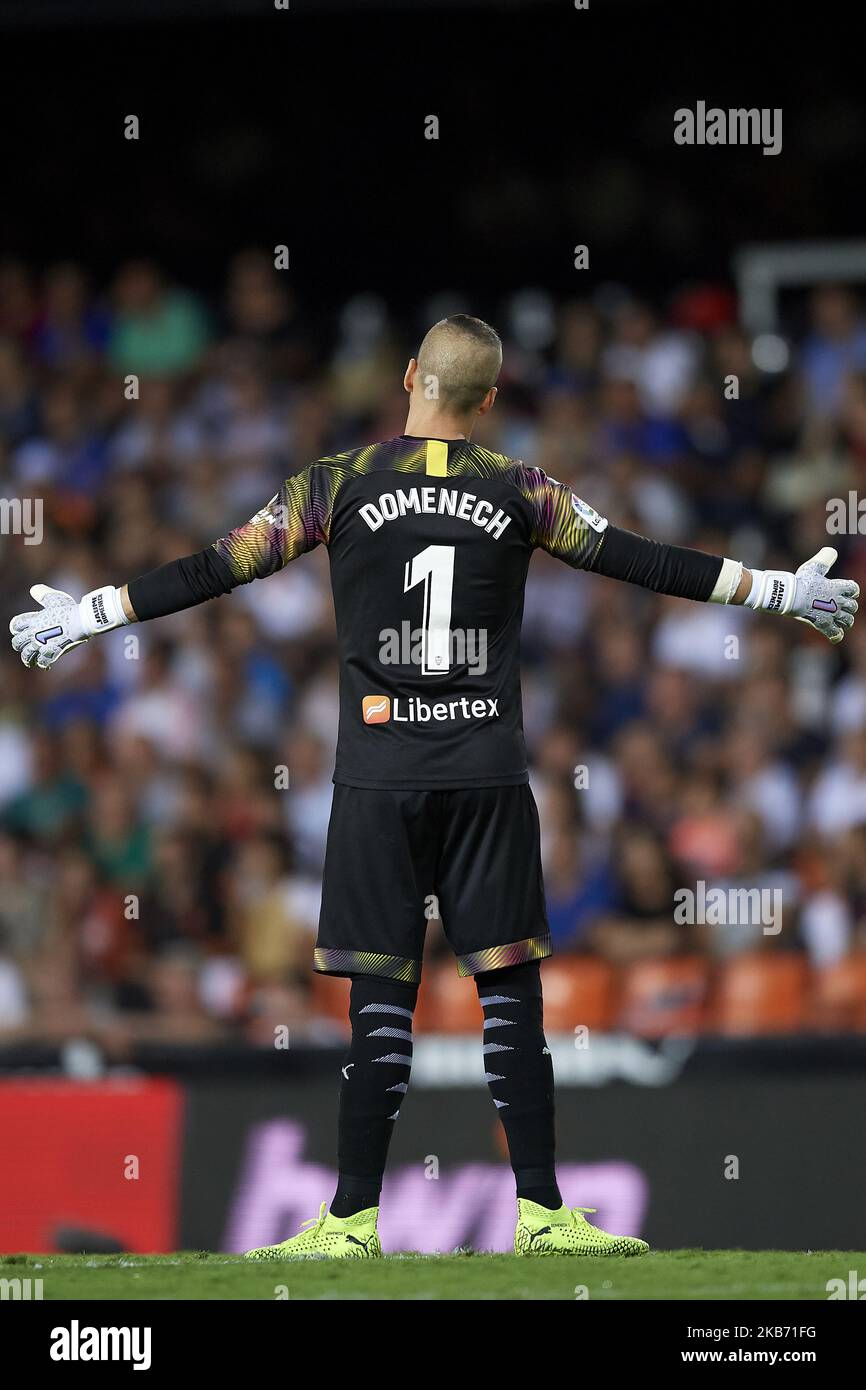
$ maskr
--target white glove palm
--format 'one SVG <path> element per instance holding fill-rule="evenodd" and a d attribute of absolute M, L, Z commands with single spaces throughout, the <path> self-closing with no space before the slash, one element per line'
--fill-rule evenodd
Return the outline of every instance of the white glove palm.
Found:
<path fill-rule="evenodd" d="M 842 641 L 846 633 L 853 625 L 858 606 L 859 586 L 855 581 L 846 579 L 827 579 L 827 572 L 837 559 L 837 551 L 831 547 L 825 547 L 799 567 L 796 573 L 773 571 L 752 571 L 752 589 L 746 601 L 747 606 L 792 616 L 811 626 L 834 644 Z"/>
<path fill-rule="evenodd" d="M 66 652 L 86 641 L 97 632 L 110 630 L 128 622 L 120 601 L 119 591 L 111 587 L 92 591 L 79 601 L 66 593 L 38 583 L 30 588 L 31 596 L 42 606 L 41 610 L 16 615 L 9 624 L 13 649 L 20 653 L 22 661 L 27 667 L 49 668 Z"/>
<path fill-rule="evenodd" d="M 827 572 L 838 558 L 837 551 L 830 547 L 825 547 L 811 559 L 803 563 L 797 570 L 798 592 L 792 612 L 797 619 L 812 626 L 833 643 L 842 642 L 846 631 L 853 626 L 858 607 L 859 585 L 853 580 L 827 578 Z"/>

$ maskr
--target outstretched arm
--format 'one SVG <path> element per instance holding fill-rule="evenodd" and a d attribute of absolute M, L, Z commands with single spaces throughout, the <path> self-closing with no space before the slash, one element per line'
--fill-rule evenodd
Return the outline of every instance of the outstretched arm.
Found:
<path fill-rule="evenodd" d="M 826 546 L 794 572 L 749 570 L 739 562 L 652 541 L 615 528 L 609 528 L 587 568 L 667 594 L 710 602 L 735 604 L 791 616 L 809 624 L 835 645 L 853 625 L 858 606 L 859 585 L 853 580 L 827 578 L 827 572 L 838 558 L 836 550 Z M 715 569 L 715 580 L 706 592 Z"/>
<path fill-rule="evenodd" d="M 169 562 L 120 587 L 106 586 L 76 600 L 72 595 L 37 584 L 29 591 L 41 609 L 17 615 L 11 622 L 12 645 L 27 667 L 49 668 L 65 653 L 98 633 L 187 609 L 231 591 L 234 587 L 276 572 L 292 559 L 327 540 L 335 482 L 335 470 L 319 462 L 286 481 L 278 494 L 249 521 L 198 553 Z"/>
<path fill-rule="evenodd" d="M 835 645 L 854 623 L 860 586 L 851 579 L 829 579 L 826 574 L 837 558 L 837 551 L 825 546 L 795 572 L 748 570 L 739 562 L 684 547 L 664 544 L 613 526 L 567 487 L 536 469 L 525 469 L 520 480 L 521 491 L 533 512 L 533 542 L 572 566 L 633 583 L 660 593 L 706 602 L 741 604 L 754 609 L 788 615 L 808 623 Z"/>

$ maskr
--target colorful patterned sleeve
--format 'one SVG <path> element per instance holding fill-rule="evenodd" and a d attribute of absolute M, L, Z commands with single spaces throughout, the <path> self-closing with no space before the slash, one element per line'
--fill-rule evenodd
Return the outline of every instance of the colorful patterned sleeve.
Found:
<path fill-rule="evenodd" d="M 214 549 L 231 571 L 236 583 L 241 584 L 275 573 L 292 560 L 322 543 L 328 544 L 333 503 L 341 475 L 339 471 L 320 462 L 310 465 L 305 471 L 286 480 L 277 494 L 251 519 L 214 543 Z"/>
<path fill-rule="evenodd" d="M 532 543 L 575 568 L 587 569 L 598 552 L 608 522 L 566 486 L 538 469 L 521 466 L 517 480 L 519 490 L 532 511 Z"/>

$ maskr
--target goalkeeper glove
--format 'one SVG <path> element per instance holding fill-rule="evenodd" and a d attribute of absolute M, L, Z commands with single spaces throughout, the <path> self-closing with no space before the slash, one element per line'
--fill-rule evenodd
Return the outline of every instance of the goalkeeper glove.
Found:
<path fill-rule="evenodd" d="M 751 570 L 752 586 L 744 605 L 751 608 L 790 615 L 810 625 L 834 644 L 842 641 L 846 631 L 852 627 L 858 607 L 859 586 L 855 581 L 846 579 L 827 579 L 827 572 L 837 559 L 837 550 L 825 546 L 814 556 L 802 564 L 795 573 L 775 571 Z"/>
<path fill-rule="evenodd" d="M 29 668 L 35 665 L 44 669 L 53 665 L 61 655 L 84 642 L 97 633 L 111 630 L 130 622 L 123 609 L 119 589 L 110 586 L 92 591 L 78 601 L 68 594 L 38 583 L 29 590 L 33 598 L 43 606 L 41 610 L 17 615 L 9 622 L 13 649 L 20 653 L 23 664 Z"/>

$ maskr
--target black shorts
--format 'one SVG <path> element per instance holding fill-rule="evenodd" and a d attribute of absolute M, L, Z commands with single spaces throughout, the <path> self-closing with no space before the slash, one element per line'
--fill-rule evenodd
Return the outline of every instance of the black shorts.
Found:
<path fill-rule="evenodd" d="M 551 951 L 542 880 L 538 813 L 528 785 L 459 789 L 450 791 L 365 789 L 336 784 L 328 833 L 315 970 L 336 975 L 363 973 L 417 983 L 420 979 L 426 921 L 439 916 L 455 954 L 459 973 L 464 976 L 546 957 Z"/>

